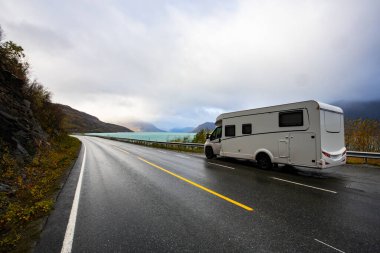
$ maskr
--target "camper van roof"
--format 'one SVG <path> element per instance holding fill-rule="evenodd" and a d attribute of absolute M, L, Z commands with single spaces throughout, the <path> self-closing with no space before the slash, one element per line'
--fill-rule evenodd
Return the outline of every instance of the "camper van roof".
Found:
<path fill-rule="evenodd" d="M 293 103 L 278 105 L 266 107 L 252 109 L 239 111 L 224 113 L 218 116 L 216 120 L 216 125 L 218 125 L 218 122 L 224 118 L 232 117 L 241 116 L 253 113 L 264 113 L 270 111 L 280 110 L 284 110 L 285 109 L 283 108 L 288 106 L 293 107 L 297 105 L 298 104 L 299 106 L 303 106 L 307 104 L 313 103 L 317 104 L 317 108 L 320 109 L 334 112 L 339 113 L 343 113 L 343 111 L 341 108 L 331 105 L 313 100 L 308 100 L 310 101 L 306 101 Z"/>

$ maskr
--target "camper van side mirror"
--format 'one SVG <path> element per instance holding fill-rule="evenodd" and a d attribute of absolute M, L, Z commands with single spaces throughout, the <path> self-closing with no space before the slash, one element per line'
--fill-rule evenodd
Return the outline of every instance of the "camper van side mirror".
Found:
<path fill-rule="evenodd" d="M 206 135 L 206 139 L 209 139 L 210 138 L 210 134 L 208 132 Z"/>

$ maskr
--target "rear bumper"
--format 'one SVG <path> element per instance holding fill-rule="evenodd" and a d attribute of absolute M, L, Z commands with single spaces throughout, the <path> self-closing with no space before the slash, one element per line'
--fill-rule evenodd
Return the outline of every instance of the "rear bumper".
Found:
<path fill-rule="evenodd" d="M 336 159 L 329 158 L 325 157 L 319 160 L 317 164 L 317 167 L 321 169 L 323 169 L 338 166 L 346 164 L 346 155 L 344 155 Z"/>

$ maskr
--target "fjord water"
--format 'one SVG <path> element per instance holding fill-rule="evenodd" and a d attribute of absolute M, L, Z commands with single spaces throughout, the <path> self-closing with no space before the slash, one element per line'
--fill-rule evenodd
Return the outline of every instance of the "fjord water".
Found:
<path fill-rule="evenodd" d="M 192 141 L 195 135 L 195 133 L 185 133 L 165 132 L 120 132 L 116 133 L 88 133 L 85 135 L 100 136 L 110 137 L 123 138 L 140 140 L 157 141 L 169 142 L 171 141 L 180 139 L 181 140 L 185 139 L 185 138 L 190 142 Z"/>

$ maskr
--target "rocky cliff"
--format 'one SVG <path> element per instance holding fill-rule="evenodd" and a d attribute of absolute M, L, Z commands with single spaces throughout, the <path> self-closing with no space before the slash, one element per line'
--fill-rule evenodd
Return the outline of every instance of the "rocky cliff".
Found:
<path fill-rule="evenodd" d="M 37 146 L 46 141 L 47 136 L 35 118 L 30 107 L 30 101 L 26 100 L 23 92 L 23 88 L 25 85 L 25 81 L 18 78 L 0 66 L 0 135 L 1 147 L 9 146 L 10 152 L 15 154 L 18 157 L 28 158 L 34 154 Z"/>

